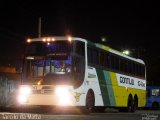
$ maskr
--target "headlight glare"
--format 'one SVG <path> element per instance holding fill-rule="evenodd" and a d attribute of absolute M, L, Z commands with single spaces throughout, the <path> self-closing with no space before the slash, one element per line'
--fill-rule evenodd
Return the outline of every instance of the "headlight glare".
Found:
<path fill-rule="evenodd" d="M 70 92 L 68 87 L 62 86 L 61 87 L 57 87 L 55 91 L 56 96 L 58 97 L 58 101 L 59 105 L 65 106 L 66 105 L 71 105 L 72 103 L 72 99 L 71 92 Z"/>
<path fill-rule="evenodd" d="M 20 90 L 20 94 L 30 94 L 31 92 L 31 91 L 30 87 L 24 86 L 26 87 L 21 87 Z"/>
<path fill-rule="evenodd" d="M 19 95 L 18 99 L 19 103 L 26 103 L 27 101 L 28 100 L 26 95 Z"/>

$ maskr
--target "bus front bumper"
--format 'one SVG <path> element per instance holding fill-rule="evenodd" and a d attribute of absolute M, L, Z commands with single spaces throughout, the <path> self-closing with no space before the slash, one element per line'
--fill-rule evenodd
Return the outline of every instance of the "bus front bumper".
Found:
<path fill-rule="evenodd" d="M 17 98 L 18 102 L 18 104 L 23 105 L 46 105 L 63 106 L 74 106 L 75 102 L 73 91 L 73 89 L 72 91 L 69 87 L 63 86 L 59 86 L 57 87 L 56 87 L 53 93 L 47 94 L 42 92 L 39 94 L 34 94 L 30 91 L 33 91 L 28 89 L 31 89 L 26 87 L 21 88 L 24 90 L 20 90 L 20 91 Z"/>

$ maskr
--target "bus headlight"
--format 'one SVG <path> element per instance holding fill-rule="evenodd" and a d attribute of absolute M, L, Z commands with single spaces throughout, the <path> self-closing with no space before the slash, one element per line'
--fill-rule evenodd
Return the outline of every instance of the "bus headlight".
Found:
<path fill-rule="evenodd" d="M 26 95 L 31 93 L 31 88 L 27 86 L 23 86 L 25 87 L 21 87 L 19 92 L 21 93 L 19 94 L 26 94 Z"/>
<path fill-rule="evenodd" d="M 55 90 L 55 93 L 58 98 L 57 100 L 59 105 L 63 106 L 68 105 L 72 105 L 72 94 L 71 89 L 66 86 L 57 86 Z"/>
<path fill-rule="evenodd" d="M 28 86 L 21 86 L 19 90 L 18 101 L 20 103 L 26 103 L 28 99 L 28 96 L 31 92 L 31 88 Z"/>
<path fill-rule="evenodd" d="M 18 97 L 18 101 L 21 105 L 21 103 L 26 103 L 28 100 L 28 96 L 24 95 L 19 95 Z"/>

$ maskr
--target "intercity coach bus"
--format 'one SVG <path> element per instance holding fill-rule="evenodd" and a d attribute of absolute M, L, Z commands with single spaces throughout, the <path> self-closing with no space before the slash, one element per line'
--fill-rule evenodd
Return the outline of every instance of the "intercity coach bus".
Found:
<path fill-rule="evenodd" d="M 144 107 L 146 103 L 146 83 L 145 64 L 142 60 L 131 57 L 124 54 L 107 46 L 100 44 L 91 42 L 81 38 L 73 37 L 67 37 L 48 37 L 29 39 L 27 41 L 24 60 L 22 76 L 22 85 L 20 85 L 18 95 L 18 103 L 23 106 L 37 105 L 42 106 L 67 106 L 86 107 L 90 111 L 99 110 L 103 110 L 107 107 L 111 107 L 120 109 L 120 110 L 124 109 L 131 112 L 135 111 L 139 107 Z"/>

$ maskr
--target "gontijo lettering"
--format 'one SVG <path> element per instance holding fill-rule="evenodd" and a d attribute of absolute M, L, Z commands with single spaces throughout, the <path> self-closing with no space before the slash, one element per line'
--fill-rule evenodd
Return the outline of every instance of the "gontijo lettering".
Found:
<path fill-rule="evenodd" d="M 130 77 L 125 75 L 120 74 L 116 74 L 117 78 L 118 85 L 121 86 L 132 88 L 135 88 L 145 90 L 146 88 L 146 82 L 144 80 L 137 78 Z"/>
<path fill-rule="evenodd" d="M 134 85 L 134 79 L 130 79 L 129 77 L 124 77 L 120 76 L 120 83 L 126 83 L 124 84 Z"/>

